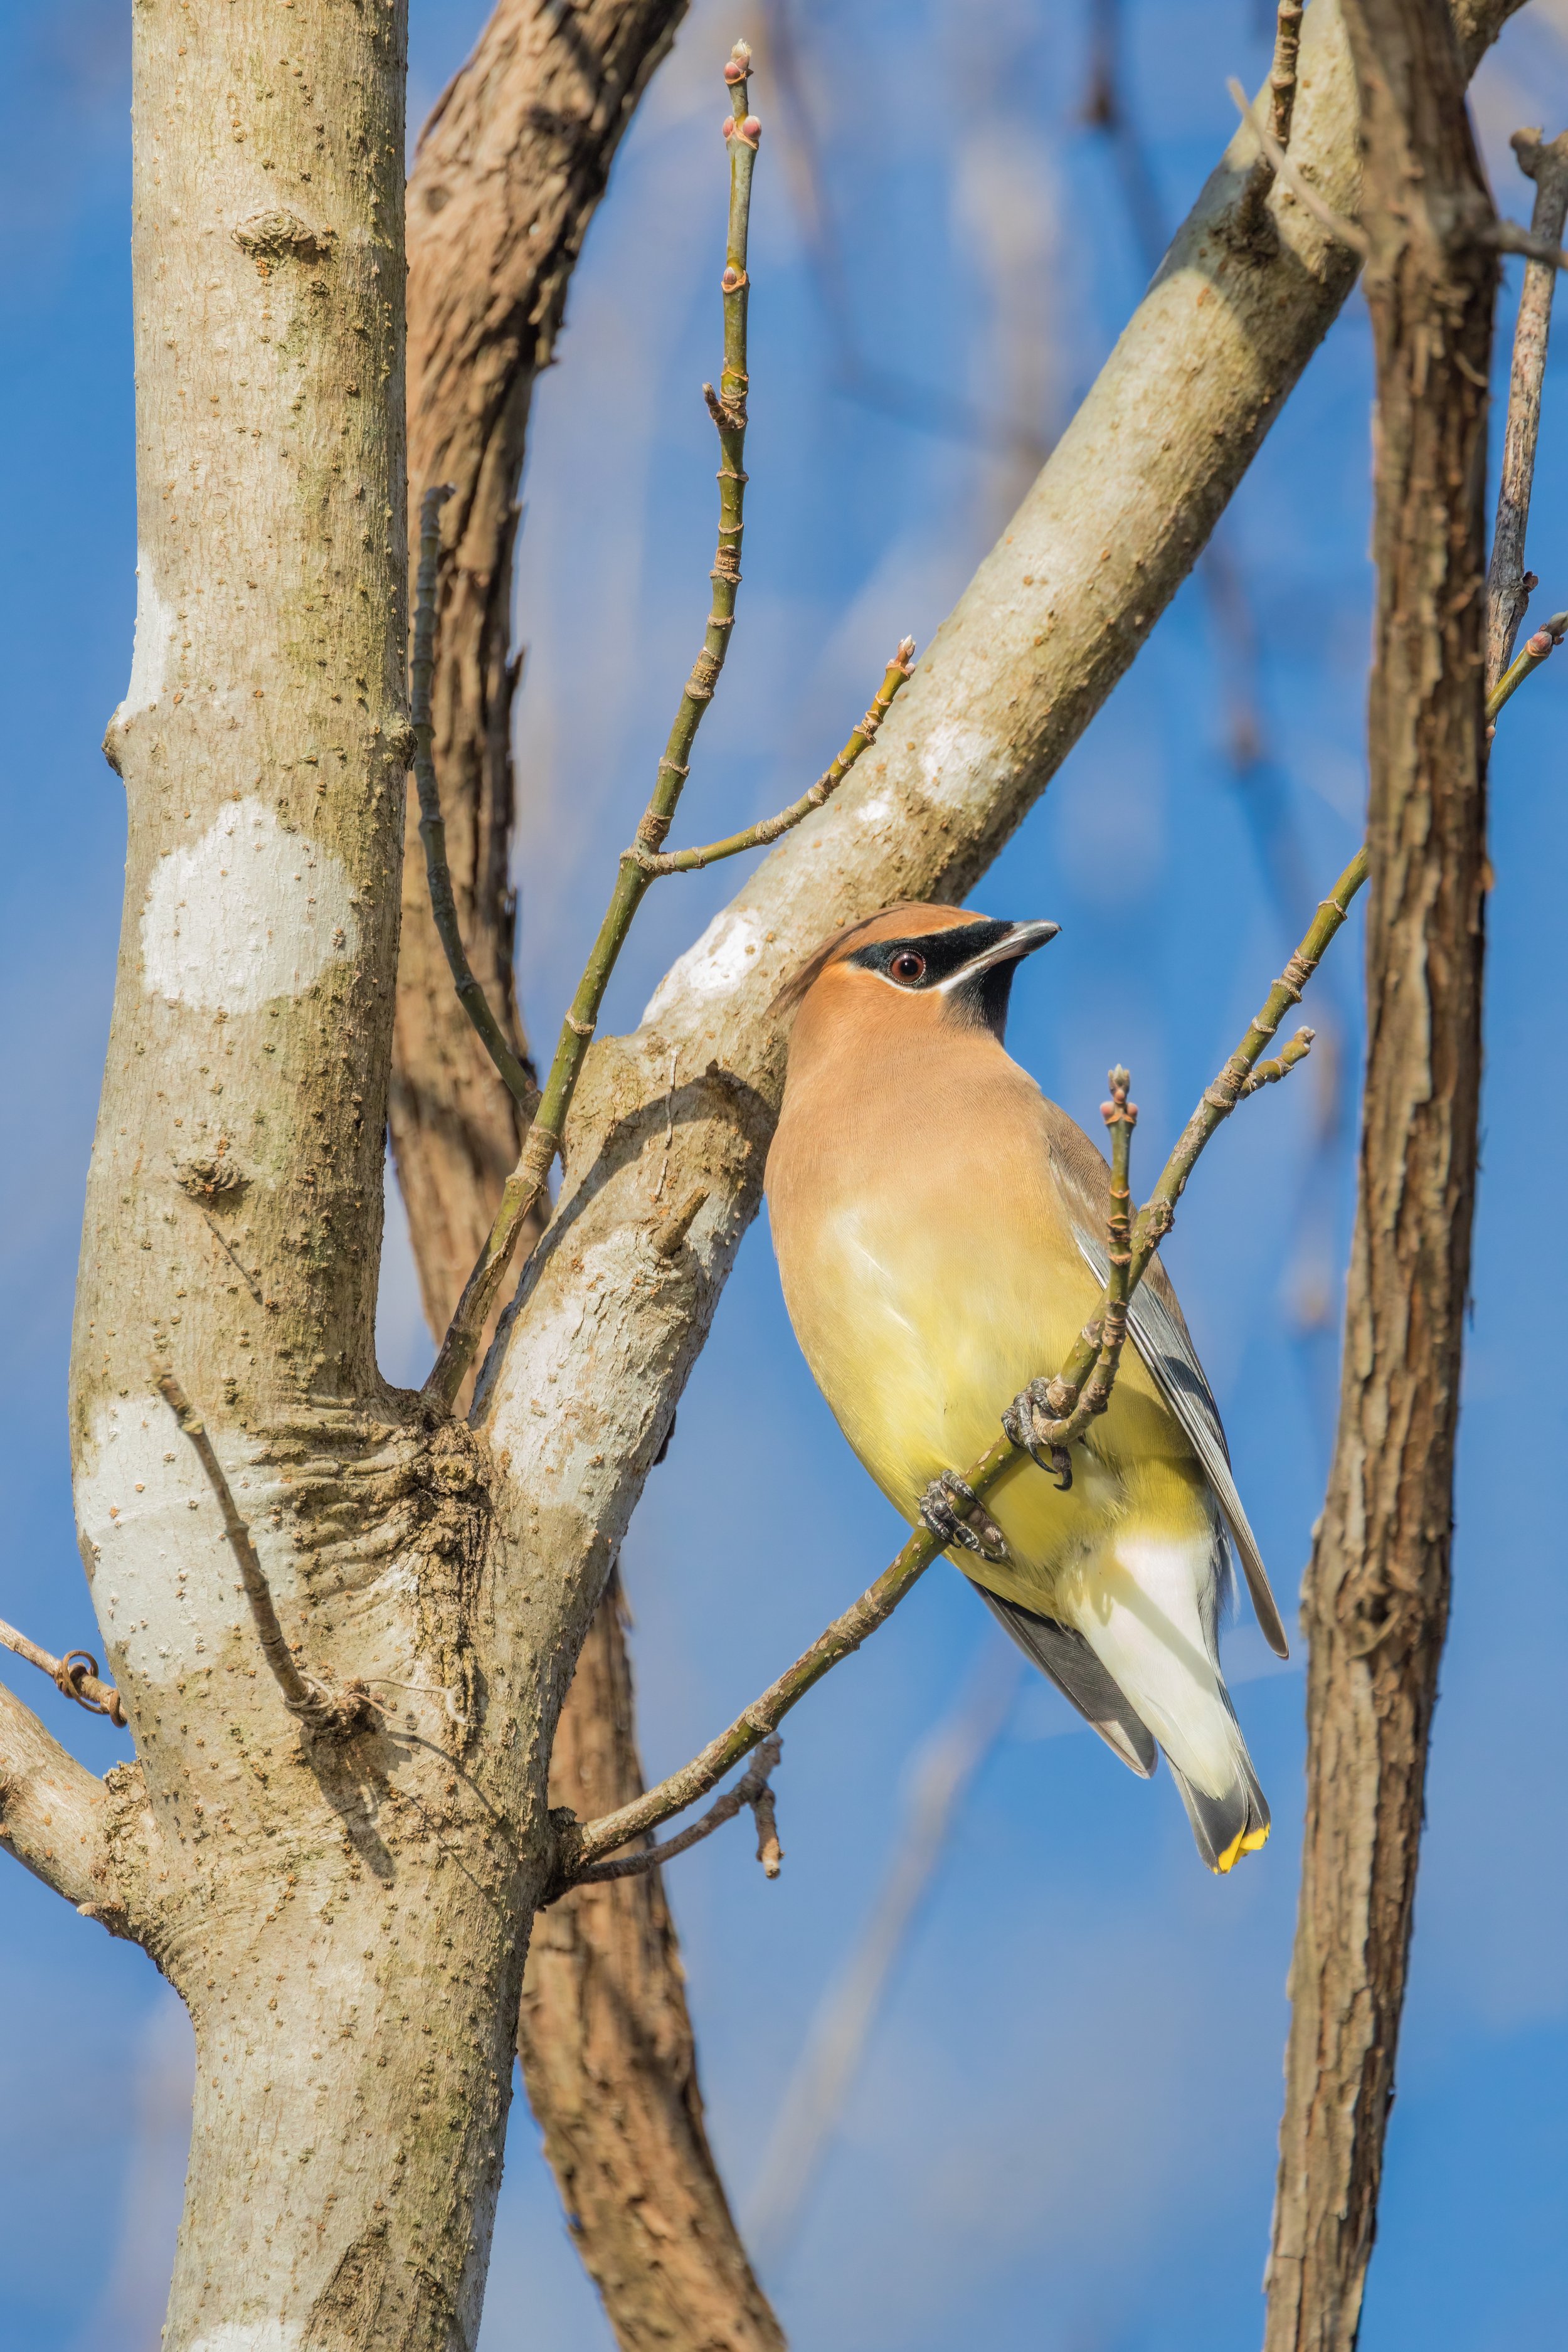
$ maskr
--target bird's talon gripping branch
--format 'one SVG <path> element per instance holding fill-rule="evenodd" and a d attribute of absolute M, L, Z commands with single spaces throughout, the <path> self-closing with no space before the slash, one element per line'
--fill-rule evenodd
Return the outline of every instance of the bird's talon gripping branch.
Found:
<path fill-rule="evenodd" d="M 1030 1381 L 1002 1416 L 1002 1427 L 1010 1443 L 1055 1477 L 1059 1492 L 1070 1491 L 1074 1478 L 1068 1447 L 1036 1433 L 1043 1424 L 1047 1427 L 1070 1410 L 1077 1398 L 1062 1391 L 1058 1381 L 1037 1378 Z"/>
<path fill-rule="evenodd" d="M 945 1549 L 956 1544 L 994 1562 L 1005 1561 L 1008 1556 L 1005 1540 L 1000 1528 L 985 1511 L 972 1487 L 954 1472 L 944 1471 L 931 1482 L 919 1504 L 921 1520 Z"/>

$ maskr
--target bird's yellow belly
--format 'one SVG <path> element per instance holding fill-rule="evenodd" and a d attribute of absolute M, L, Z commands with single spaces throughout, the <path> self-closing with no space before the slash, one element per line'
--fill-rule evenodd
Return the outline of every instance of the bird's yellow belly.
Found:
<path fill-rule="evenodd" d="M 849 1444 L 890 1501 L 912 1523 L 926 1486 L 943 1469 L 963 1473 L 995 1442 L 1002 1413 L 1029 1380 L 1058 1370 L 1100 1294 L 1074 1244 L 1046 1253 L 1020 1245 L 1001 1218 L 969 1240 L 948 1219 L 900 1216 L 895 1232 L 865 1203 L 825 1214 L 808 1284 L 792 1283 L 784 1265 L 786 1299 L 803 1351 Z M 1131 1521 L 1179 1535 L 1206 1528 L 1211 1515 L 1205 1483 L 1184 1433 L 1130 1345 L 1123 1355 L 1110 1411 L 1072 1451 L 1074 1475 L 1069 1492 L 1026 1457 L 1010 1465 L 985 1501 L 1007 1539 L 1010 1562 L 995 1567 L 967 1552 L 957 1559 L 966 1573 L 1018 1604 L 1044 1611 L 1089 1576 L 1118 1527 Z"/>

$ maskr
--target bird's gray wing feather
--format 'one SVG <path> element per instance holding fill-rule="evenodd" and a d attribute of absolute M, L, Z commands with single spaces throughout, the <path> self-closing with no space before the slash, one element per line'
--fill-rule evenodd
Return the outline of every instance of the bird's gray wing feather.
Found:
<path fill-rule="evenodd" d="M 1129 1768 L 1144 1779 L 1154 1771 L 1158 1754 L 1154 1739 L 1109 1672 L 1080 1635 L 1050 1619 L 1026 1610 L 976 1584 L 975 1589 L 1010 1637 L 1046 1675 Z"/>
<path fill-rule="evenodd" d="M 1135 1347 L 1192 1444 L 1222 1510 L 1241 1563 L 1259 1626 L 1270 1648 L 1281 1658 L 1289 1655 L 1287 1637 L 1264 1563 L 1237 1490 L 1218 1409 L 1184 1323 L 1154 1286 L 1145 1280 L 1129 1301 L 1129 1330 Z M 1074 1233 L 1082 1254 L 1102 1284 L 1109 1269 L 1106 1245 L 1074 1222 Z"/>

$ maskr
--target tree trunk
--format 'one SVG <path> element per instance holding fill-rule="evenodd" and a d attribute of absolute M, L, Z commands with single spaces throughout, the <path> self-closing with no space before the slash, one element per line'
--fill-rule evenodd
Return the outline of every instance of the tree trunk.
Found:
<path fill-rule="evenodd" d="M 595 0 L 567 21 L 544 0 L 501 0 L 473 57 L 449 87 L 422 140 L 408 189 L 410 524 L 425 487 L 452 481 L 441 562 L 435 753 L 465 946 L 518 1050 L 523 1045 L 512 980 L 511 576 L 521 469 L 533 384 L 553 354 L 572 271 L 626 125 L 685 11 L 685 0 Z M 547 1916 L 526 1985 L 518 2036 L 526 2083 L 576 2241 L 620 2342 L 770 2348 L 784 2341 L 749 2267 L 707 2140 L 678 1941 L 657 1875 L 567 1895 Z M 427 1317 L 439 1338 L 486 1234 L 521 1140 L 522 1122 L 459 1006 L 432 921 L 413 801 L 409 804 L 391 1107 L 392 1137 Z M 552 1769 L 552 1800 L 592 1815 L 640 1792 L 631 1679 L 617 1593 L 606 1593 L 561 1718 Z"/>
<path fill-rule="evenodd" d="M 476 2334 L 500 2162 L 526 1922 L 542 1868 L 548 1677 L 496 1607 L 487 1465 L 476 1443 L 378 1381 L 373 1342 L 407 752 L 403 343 L 404 10 L 312 3 L 282 16 L 269 0 L 143 0 L 134 12 L 134 280 L 138 379 L 139 599 L 132 682 L 107 738 L 129 795 L 128 887 L 111 1036 L 88 1197 L 72 1368 L 71 1429 L 82 1548 L 163 1858 L 141 1937 L 190 2007 L 198 2058 L 192 2150 L 165 2345 L 444 2351 Z M 317 1679 L 364 1680 L 381 1707 L 348 1737 L 300 1721 L 268 1663 L 200 1457 L 156 1384 L 167 1363 L 205 1414 L 289 1643 Z M 539 1612 L 543 1641 L 563 1641 L 559 1612 Z"/>
<path fill-rule="evenodd" d="M 783 2345 L 783 2335 L 751 2272 L 708 2146 L 679 1951 L 658 1872 L 577 1890 L 536 1922 L 524 1985 L 519 2042 L 526 2084 L 576 2242 L 622 2346 L 641 2352 L 675 2345 L 708 2352 Z M 551 1799 L 588 1819 L 613 1810 L 643 1791 L 618 1581 L 613 1580 L 584 1644 L 552 1757 Z"/>
<path fill-rule="evenodd" d="M 1483 930 L 1486 397 L 1496 271 L 1490 205 L 1465 111 L 1463 70 L 1440 0 L 1344 0 L 1363 105 L 1363 220 L 1373 243 L 1366 279 L 1377 359 L 1374 546 L 1379 586 L 1369 723 L 1368 1055 L 1338 1443 L 1302 1602 L 1310 1652 L 1308 1804 L 1267 2327 L 1268 2352 L 1349 2352 L 1355 2342 L 1373 2231 L 1412 1922 L 1429 1733 L 1448 1608 L 1454 1455 L 1477 1156 Z"/>

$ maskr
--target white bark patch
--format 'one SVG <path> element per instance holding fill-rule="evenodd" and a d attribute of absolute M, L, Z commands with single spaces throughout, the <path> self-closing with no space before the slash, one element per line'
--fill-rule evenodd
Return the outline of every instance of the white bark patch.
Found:
<path fill-rule="evenodd" d="M 928 726 L 919 756 L 921 775 L 931 801 L 957 808 L 968 804 L 984 805 L 994 800 L 1007 769 L 1006 753 L 988 730 L 960 719 L 938 718 Z"/>
<path fill-rule="evenodd" d="M 237 1638 L 255 1642 L 237 1565 L 223 1531 L 221 1513 L 194 1449 L 161 1396 L 129 1397 L 100 1409 L 83 1453 L 76 1485 L 79 1538 L 89 1566 L 99 1622 L 118 1645 L 126 1672 L 163 1685 L 218 1662 Z M 264 1470 L 225 1462 L 239 1507 L 263 1553 L 268 1530 L 258 1522 L 273 1499 L 274 1482 Z M 270 1562 L 268 1570 L 276 1598 L 283 1599 Z"/>
<path fill-rule="evenodd" d="M 260 799 L 251 797 L 231 803 L 194 846 L 172 851 L 160 860 L 149 887 L 142 920 L 142 982 L 148 992 L 193 1005 L 242 1012 L 304 992 L 331 962 L 350 959 L 357 950 L 358 925 L 348 873 L 337 858 L 303 834 L 286 832 Z"/>
<path fill-rule="evenodd" d="M 206 2331 L 191 2345 L 191 2352 L 294 2352 L 302 2342 L 303 2329 L 300 2323 L 269 2318 L 252 2322 L 225 2322 Z"/>
<path fill-rule="evenodd" d="M 113 715 L 112 723 L 123 724 L 137 713 L 154 707 L 163 689 L 168 651 L 173 641 L 175 615 L 157 593 L 150 559 L 139 549 L 137 570 L 138 588 L 132 669 L 126 695 Z"/>
<path fill-rule="evenodd" d="M 695 944 L 671 965 L 642 1014 L 643 1026 L 658 1020 L 685 996 L 700 999 L 723 994 L 738 986 L 753 966 L 752 961 L 761 944 L 762 929 L 754 916 L 731 908 L 718 915 Z"/>

